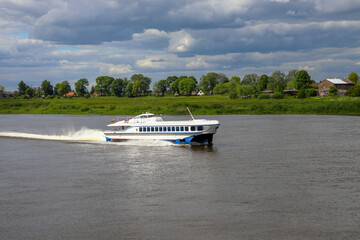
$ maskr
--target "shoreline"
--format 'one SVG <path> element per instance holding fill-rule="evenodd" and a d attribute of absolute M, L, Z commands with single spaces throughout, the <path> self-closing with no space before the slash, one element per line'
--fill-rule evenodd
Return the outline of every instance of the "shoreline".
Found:
<path fill-rule="evenodd" d="M 158 97 L 151 96 L 131 98 L 124 97 L 74 98 L 34 99 L 0 99 L 0 114 L 61 114 L 84 115 L 137 115 L 148 111 L 155 114 L 178 115 L 188 115 L 187 107 L 189 107 L 194 115 L 266 115 L 270 114 L 317 115 L 341 115 L 360 116 L 360 98 L 338 96 L 340 97 L 314 98 L 299 99 L 292 97 L 286 97 L 283 99 L 231 99 L 227 96 L 217 96 L 176 97 L 172 96 Z"/>

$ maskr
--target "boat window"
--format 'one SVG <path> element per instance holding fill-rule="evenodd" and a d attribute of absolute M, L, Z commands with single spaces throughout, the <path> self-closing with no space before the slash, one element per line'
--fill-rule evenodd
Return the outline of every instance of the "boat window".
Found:
<path fill-rule="evenodd" d="M 186 125 L 185 130 L 185 131 L 189 131 L 189 129 Z"/>
<path fill-rule="evenodd" d="M 172 127 L 172 131 L 174 132 L 175 131 L 175 127 Z"/>
<path fill-rule="evenodd" d="M 151 132 L 154 132 L 154 127 L 151 127 Z"/>
<path fill-rule="evenodd" d="M 143 129 L 142 128 L 141 126 L 139 129 L 139 130 L 141 133 Z"/>
<path fill-rule="evenodd" d="M 177 125 L 176 130 L 177 131 L 179 131 L 179 127 Z"/>
<path fill-rule="evenodd" d="M 184 127 L 182 127 L 184 126 L 180 127 L 180 131 L 184 131 Z"/>
<path fill-rule="evenodd" d="M 155 130 L 156 132 L 160 130 L 159 129 L 158 127 L 155 127 Z"/>
<path fill-rule="evenodd" d="M 147 127 L 147 132 L 150 132 L 150 127 Z"/>
<path fill-rule="evenodd" d="M 197 126 L 198 131 L 202 131 L 203 130 L 203 126 Z"/>
<path fill-rule="evenodd" d="M 196 127 L 195 126 L 191 126 L 191 131 L 195 131 L 196 129 Z"/>

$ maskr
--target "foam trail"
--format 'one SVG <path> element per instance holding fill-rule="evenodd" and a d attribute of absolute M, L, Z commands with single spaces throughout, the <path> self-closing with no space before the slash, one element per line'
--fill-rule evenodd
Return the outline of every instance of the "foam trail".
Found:
<path fill-rule="evenodd" d="M 102 130 L 82 128 L 81 130 L 77 131 L 70 131 L 67 133 L 60 135 L 49 135 L 28 133 L 5 131 L 7 132 L 0 132 L 0 137 L 22 138 L 31 139 L 43 140 L 64 141 L 88 142 L 89 142 L 102 144 L 101 143 L 112 145 L 116 145 L 139 146 L 169 146 L 174 144 L 170 142 L 157 140 L 133 140 L 121 142 L 106 142 L 104 134 Z"/>
<path fill-rule="evenodd" d="M 105 138 L 102 130 L 96 130 L 84 128 L 82 129 L 78 131 L 71 131 L 66 134 L 60 135 L 53 135 L 35 134 L 31 133 L 11 132 L 0 132 L 0 136 L 4 137 L 23 138 L 33 139 L 44 140 L 48 140 L 69 141 L 87 141 L 104 142 Z"/>

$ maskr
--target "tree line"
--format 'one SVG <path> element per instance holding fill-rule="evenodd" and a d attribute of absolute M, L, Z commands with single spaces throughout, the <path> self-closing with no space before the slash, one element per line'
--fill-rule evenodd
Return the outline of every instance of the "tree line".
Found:
<path fill-rule="evenodd" d="M 299 70 L 293 69 L 286 74 L 280 71 L 274 71 L 270 76 L 266 75 L 248 74 L 241 78 L 237 76 L 233 76 L 229 79 L 225 74 L 212 72 L 202 76 L 198 82 L 194 76 L 170 76 L 154 83 L 151 91 L 150 87 L 152 79 L 141 74 L 134 74 L 129 79 L 115 78 L 108 76 L 100 76 L 96 78 L 96 84 L 92 86 L 89 92 L 89 82 L 86 78 L 82 78 L 75 82 L 75 87 L 74 91 L 78 96 L 87 97 L 95 93 L 100 96 L 114 96 L 121 97 L 125 96 L 129 97 L 146 96 L 150 94 L 159 96 L 172 95 L 179 95 L 188 96 L 197 94 L 201 91 L 205 95 L 219 94 L 220 95 L 228 95 L 233 98 L 250 95 L 260 95 L 265 89 L 274 91 L 274 97 L 283 98 L 283 90 L 288 89 L 293 89 L 298 90 L 298 97 L 308 97 L 316 95 L 316 87 L 310 85 L 315 82 L 305 70 Z M 68 81 L 64 81 L 53 86 L 48 80 L 44 80 L 40 87 L 30 87 L 22 80 L 18 85 L 18 89 L 15 93 L 16 96 L 21 96 L 25 98 L 40 97 L 44 97 L 51 98 L 55 96 L 63 97 L 69 92 L 73 91 Z M 360 85 L 356 85 L 349 91 L 353 96 L 360 95 Z M 350 73 L 348 79 L 357 84 L 359 77 L 356 73 Z"/>

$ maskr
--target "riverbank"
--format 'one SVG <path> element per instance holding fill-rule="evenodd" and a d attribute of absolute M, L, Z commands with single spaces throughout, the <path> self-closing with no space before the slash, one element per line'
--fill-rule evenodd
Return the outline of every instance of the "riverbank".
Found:
<path fill-rule="evenodd" d="M 0 114 L 90 114 L 113 115 L 135 115 L 149 111 L 156 114 L 179 115 L 188 114 L 186 107 L 189 106 L 193 114 L 198 115 L 239 114 L 315 114 L 338 115 L 360 115 L 360 98 L 342 97 L 297 99 L 293 97 L 287 97 L 283 99 L 231 99 L 227 96 L 207 96 L 185 97 L 176 97 L 172 96 L 158 97 L 149 96 L 145 97 L 130 98 L 124 97 L 72 98 L 46 99 L 0 99 Z"/>

